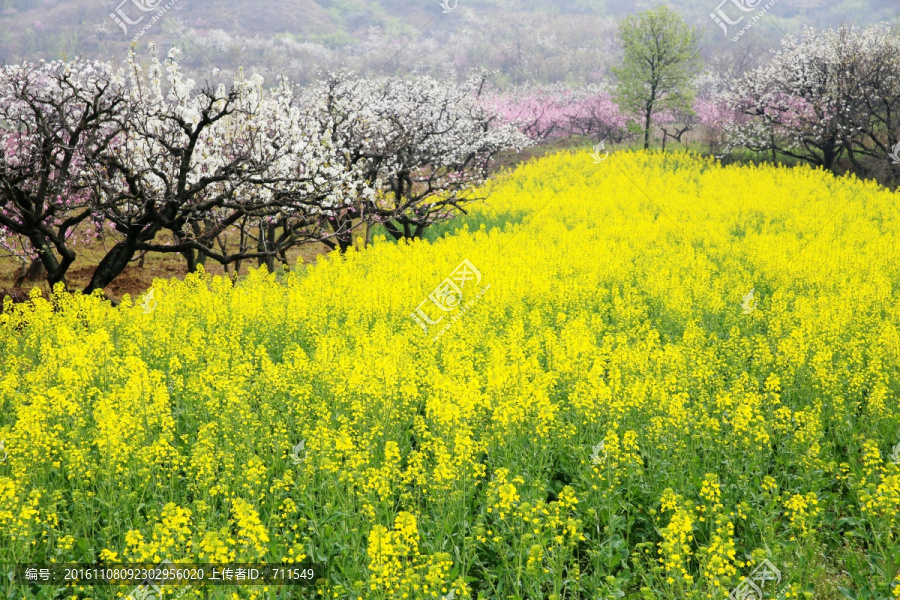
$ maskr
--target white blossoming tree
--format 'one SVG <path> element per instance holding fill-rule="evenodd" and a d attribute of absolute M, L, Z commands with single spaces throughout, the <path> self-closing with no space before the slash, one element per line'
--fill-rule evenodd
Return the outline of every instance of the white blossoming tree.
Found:
<path fill-rule="evenodd" d="M 0 244 L 25 262 L 32 258 L 44 265 L 52 283 L 62 281 L 77 252 L 68 240 L 79 226 L 88 222 L 109 232 L 114 241 L 92 273 L 85 293 L 106 287 L 136 258 L 150 252 L 182 254 L 191 271 L 208 258 L 239 271 L 242 260 L 255 260 L 274 269 L 276 259 L 287 263 L 286 251 L 299 244 L 316 241 L 343 250 L 350 246 L 354 229 L 379 223 L 395 238 L 418 238 L 429 225 L 463 211 L 465 204 L 476 199 L 471 190 L 485 181 L 491 159 L 503 150 L 520 148 L 529 142 L 512 124 L 496 125 L 493 114 L 478 103 L 483 74 L 458 85 L 429 79 L 359 79 L 346 74 L 330 76 L 319 86 L 300 90 L 284 79 L 269 90 L 258 75 L 245 77 L 240 72 L 228 82 L 214 71 L 204 87 L 184 75 L 174 50 L 161 62 L 151 48 L 152 57 L 144 67 L 131 52 L 123 68 L 83 61 L 3 68 L 0 85 Z"/>
<path fill-rule="evenodd" d="M 0 250 L 18 259 L 30 273 L 44 273 L 51 285 L 65 281 L 66 273 L 77 257 L 74 244 L 97 234 L 101 222 L 96 219 L 90 203 L 91 174 L 88 157 L 103 149 L 119 126 L 123 105 L 123 78 L 109 64 L 97 61 L 50 62 L 0 66 Z"/>
<path fill-rule="evenodd" d="M 833 170 L 842 157 L 847 156 L 861 172 L 866 170 L 859 160 L 860 155 L 886 157 L 890 149 L 890 141 L 900 125 L 900 37 L 886 26 L 875 26 L 864 29 L 845 26 L 822 32 L 807 27 L 799 39 L 788 36 L 770 62 L 747 73 L 737 81 L 728 98 L 742 116 L 729 127 L 730 148 L 745 147 L 758 152 L 771 152 L 774 160 L 780 156 L 789 157 Z"/>
<path fill-rule="evenodd" d="M 253 258 L 272 267 L 275 259 L 292 246 L 305 241 L 326 239 L 335 234 L 323 235 L 325 220 L 359 199 L 371 196 L 359 174 L 344 168 L 337 147 L 300 113 L 293 102 L 294 92 L 284 80 L 275 90 L 265 90 L 261 76 L 239 77 L 227 88 L 223 83 L 198 89 L 194 81 L 183 76 L 173 50 L 163 66 L 155 57 L 146 71 L 130 56 L 128 66 L 126 125 L 107 150 L 97 155 L 97 211 L 110 221 L 122 238 L 99 264 L 86 291 L 104 287 L 117 276 L 137 252 L 179 252 L 185 257 L 192 271 L 205 256 L 226 265 Z M 237 247 L 222 240 L 228 230 L 239 231 Z M 158 235 L 168 231 L 168 240 Z"/>
<path fill-rule="evenodd" d="M 477 199 L 471 190 L 485 181 L 491 160 L 504 150 L 522 149 L 530 141 L 512 125 L 491 126 L 494 115 L 477 101 L 484 84 L 484 74 L 474 75 L 461 84 L 440 81 L 426 77 L 409 80 L 396 78 L 362 79 L 347 73 L 331 75 L 319 86 L 309 92 L 308 103 L 321 99 L 315 114 L 323 130 L 329 131 L 332 140 L 345 150 L 348 163 L 362 170 L 366 183 L 376 191 L 375 197 L 366 199 L 359 211 L 336 216 L 331 222 L 334 231 L 346 231 L 355 217 L 369 224 L 380 223 L 395 239 L 420 237 L 427 227 L 465 210 L 465 205 Z M 339 247 L 346 248 L 353 240 L 343 234 L 336 240 Z"/>

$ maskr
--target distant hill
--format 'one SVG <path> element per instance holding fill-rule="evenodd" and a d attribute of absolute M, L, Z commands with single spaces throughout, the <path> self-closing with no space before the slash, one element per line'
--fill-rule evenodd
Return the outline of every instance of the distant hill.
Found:
<path fill-rule="evenodd" d="M 285 70 L 302 80 L 311 77 L 315 68 L 345 66 L 376 69 L 398 52 L 407 52 L 382 69 L 427 72 L 484 65 L 515 77 L 527 67 L 544 78 L 559 79 L 573 72 L 579 77 L 601 77 L 615 52 L 608 41 L 615 36 L 615 19 L 656 5 L 650 0 L 446 0 L 454 10 L 444 14 L 438 0 L 383 0 L 376 2 L 357 0 L 206 0 L 0 0 L 0 63 L 78 55 L 121 59 L 136 34 L 138 48 L 152 40 L 165 47 L 177 44 L 195 65 L 211 61 L 226 69 L 248 64 L 271 73 Z M 777 0 L 753 33 L 771 47 L 783 33 L 797 33 L 805 24 L 823 28 L 846 22 L 864 25 L 879 21 L 897 21 L 900 13 L 896 0 Z M 717 8 L 716 0 L 674 0 L 667 3 L 704 32 L 705 43 L 714 47 L 726 43 L 709 14 Z M 568 51 L 556 75 L 548 75 L 553 52 Z M 762 0 L 728 0 L 723 10 L 736 11 L 731 1 L 756 6 Z"/>

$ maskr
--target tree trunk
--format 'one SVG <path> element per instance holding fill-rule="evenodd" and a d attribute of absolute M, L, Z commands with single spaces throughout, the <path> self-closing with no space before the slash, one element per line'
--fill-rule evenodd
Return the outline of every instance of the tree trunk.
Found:
<path fill-rule="evenodd" d="M 386 221 L 382 223 L 382 224 L 388 232 L 393 238 L 398 241 L 404 237 L 404 232 L 400 230 L 394 222 L 390 221 Z"/>
<path fill-rule="evenodd" d="M 14 283 L 14 288 L 19 289 L 22 283 L 26 282 L 33 283 L 37 282 L 45 278 L 47 273 L 46 268 L 42 262 L 36 259 L 32 261 L 30 265 L 27 268 L 23 266 L 22 272 L 16 279 Z"/>
<path fill-rule="evenodd" d="M 342 216 L 337 218 L 330 218 L 329 222 L 335 234 L 334 239 L 341 254 L 345 253 L 353 244 L 352 234 L 353 230 L 352 220 Z M 346 230 L 344 227 L 346 224 Z"/>
<path fill-rule="evenodd" d="M 828 145 L 823 150 L 823 166 L 828 170 L 834 172 L 834 166 L 837 157 L 837 153 L 834 145 Z"/>
<path fill-rule="evenodd" d="M 652 107 L 648 107 L 646 111 L 645 117 L 644 132 L 644 148 L 645 150 L 649 149 L 650 131 L 652 116 Z"/>
<path fill-rule="evenodd" d="M 338 247 L 341 253 L 344 254 L 352 246 L 352 242 L 345 233 L 337 237 Z"/>
<path fill-rule="evenodd" d="M 103 289 L 117 277 L 127 266 L 136 252 L 137 239 L 129 236 L 125 240 L 118 242 L 102 260 L 95 270 L 90 281 L 83 291 L 84 294 L 89 294 L 98 289 Z"/>
<path fill-rule="evenodd" d="M 260 222 L 257 249 L 258 253 L 268 252 L 272 252 L 275 244 L 275 225 L 268 223 Z M 274 254 L 258 257 L 258 266 L 266 266 L 269 273 L 275 273 L 275 258 Z"/>
<path fill-rule="evenodd" d="M 196 272 L 198 263 L 197 256 L 197 252 L 193 249 L 188 249 L 181 252 L 182 256 L 185 258 L 187 265 L 187 269 L 188 273 L 192 273 Z"/>
<path fill-rule="evenodd" d="M 29 238 L 33 248 L 37 249 L 38 255 L 38 259 L 42 264 L 44 268 L 44 275 L 51 289 L 57 283 L 62 282 L 65 286 L 65 273 L 74 260 L 74 255 L 70 252 L 62 257 L 62 263 L 58 260 L 53 250 L 44 240 L 37 236 Z"/>
<path fill-rule="evenodd" d="M 197 253 L 196 262 L 197 264 L 205 267 L 207 258 L 208 258 L 206 254 L 198 251 Z M 196 237 L 199 238 L 201 237 L 203 232 L 198 223 L 194 222 L 192 225 L 192 228 Z M 208 228 L 206 229 L 211 229 L 214 223 L 213 223 L 212 219 L 204 219 L 204 225 Z"/>

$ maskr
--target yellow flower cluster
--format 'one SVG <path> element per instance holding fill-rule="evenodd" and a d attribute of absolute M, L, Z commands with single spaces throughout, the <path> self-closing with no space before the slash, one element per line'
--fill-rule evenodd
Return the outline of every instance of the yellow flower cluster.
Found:
<path fill-rule="evenodd" d="M 520 500 L 520 496 L 515 485 L 517 484 L 521 485 L 525 483 L 524 479 L 519 476 L 513 478 L 511 482 L 508 479 L 508 470 L 504 468 L 499 468 L 495 474 L 494 480 L 490 482 L 488 490 L 488 501 L 487 512 L 492 513 L 496 511 L 498 516 L 502 521 L 514 509 Z"/>
<path fill-rule="evenodd" d="M 684 499 L 669 487 L 664 491 L 660 501 L 661 512 L 674 512 L 667 526 L 662 529 L 662 541 L 658 543 L 661 564 L 668 584 L 678 586 L 693 584 L 694 578 L 690 571 L 691 557 L 695 555 L 694 544 L 698 545 L 696 555 L 702 580 L 709 591 L 706 597 L 713 598 L 728 592 L 728 588 L 737 572 L 737 568 L 734 525 L 722 511 L 721 492 L 718 476 L 709 472 L 703 479 L 699 493 L 701 501 L 698 505 Z M 699 543 L 699 539 L 693 531 L 706 521 L 711 524 L 708 542 L 704 545 Z"/>
<path fill-rule="evenodd" d="M 40 523 L 40 514 L 39 503 L 42 491 L 32 490 L 29 495 L 29 499 L 19 501 L 14 481 L 8 477 L 0 477 L 0 526 L 7 531 L 11 539 L 26 539 L 36 525 Z"/>
<path fill-rule="evenodd" d="M 726 517 L 718 516 L 715 519 L 715 529 L 708 545 L 700 549 L 699 556 L 701 567 L 701 571 L 706 582 L 716 590 L 726 593 L 737 571 L 735 564 L 736 554 L 734 539 L 734 526 Z"/>
<path fill-rule="evenodd" d="M 693 553 L 692 546 L 694 538 L 693 532 L 695 520 L 692 508 L 689 504 L 685 506 L 681 505 L 682 498 L 667 489 L 663 499 L 664 510 L 674 510 L 668 525 L 661 532 L 662 539 L 659 543 L 660 562 L 666 574 L 666 584 L 682 584 L 690 586 L 694 582 L 694 577 L 690 572 L 690 564 Z"/>
<path fill-rule="evenodd" d="M 128 531 L 125 537 L 127 545 L 125 555 L 131 558 L 136 562 L 157 562 L 166 557 L 173 558 L 182 558 L 186 556 L 190 556 L 192 543 L 191 510 L 182 508 L 171 502 L 163 507 L 158 522 L 153 526 L 150 540 L 145 540 L 143 534 L 137 530 Z"/>
<path fill-rule="evenodd" d="M 863 457 L 865 477 L 862 477 L 856 487 L 858 492 L 863 512 L 872 518 L 873 522 L 881 525 L 880 529 L 886 532 L 888 538 L 892 540 L 900 540 L 900 463 L 896 462 L 890 457 L 883 462 L 876 443 L 868 439 L 863 445 Z"/>
<path fill-rule="evenodd" d="M 809 535 L 811 529 L 815 529 L 814 520 L 822 511 L 818 504 L 817 496 L 815 492 L 810 492 L 805 495 L 795 494 L 786 500 L 785 505 L 790 520 L 791 528 L 804 536 Z"/>
<path fill-rule="evenodd" d="M 700 496 L 703 501 L 698 507 L 698 511 L 702 515 L 699 520 L 702 522 L 706 519 L 705 515 L 718 513 L 723 507 L 721 500 L 721 491 L 717 474 L 706 474 L 702 482 L 700 492 Z"/>
<path fill-rule="evenodd" d="M 267 530 L 260 521 L 258 513 L 250 503 L 237 497 L 233 504 L 233 522 L 236 529 L 236 536 L 239 544 L 246 558 L 259 559 L 265 556 L 268 551 L 267 546 L 270 540 Z"/>
<path fill-rule="evenodd" d="M 452 565 L 449 555 L 445 553 L 437 553 L 432 556 L 424 556 L 420 553 L 417 520 L 413 514 L 406 512 L 400 512 L 395 519 L 393 527 L 390 531 L 382 525 L 374 525 L 369 535 L 367 548 L 371 593 L 380 598 L 437 598 L 443 596 L 447 591 L 444 583 Z"/>

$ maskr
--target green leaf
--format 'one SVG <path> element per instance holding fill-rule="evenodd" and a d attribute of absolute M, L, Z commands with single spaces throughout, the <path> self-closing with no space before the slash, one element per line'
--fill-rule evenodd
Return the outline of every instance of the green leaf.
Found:
<path fill-rule="evenodd" d="M 854 590 L 841 586 L 837 586 L 838 591 L 844 596 L 850 600 L 857 600 L 856 594 Z"/>

